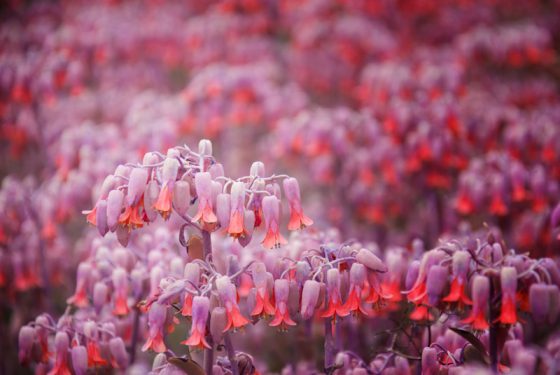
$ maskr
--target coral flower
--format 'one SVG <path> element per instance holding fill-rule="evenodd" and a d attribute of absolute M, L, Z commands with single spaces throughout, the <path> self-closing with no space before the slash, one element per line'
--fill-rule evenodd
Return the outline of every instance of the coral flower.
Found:
<path fill-rule="evenodd" d="M 148 315 L 148 324 L 149 330 L 148 335 L 148 339 L 142 348 L 142 351 L 153 350 L 154 352 L 161 353 L 167 350 L 166 346 L 163 340 L 163 330 L 166 318 L 166 308 L 158 303 L 156 302 L 151 305 Z"/>
<path fill-rule="evenodd" d="M 338 269 L 334 268 L 327 271 L 327 285 L 328 297 L 327 308 L 319 315 L 324 318 L 329 317 L 337 318 L 335 316 L 343 317 L 348 316 L 350 313 L 347 308 L 343 306 L 340 289 L 340 274 Z"/>
<path fill-rule="evenodd" d="M 195 186 L 198 199 L 198 210 L 196 214 L 193 218 L 193 221 L 202 223 L 207 225 L 211 225 L 217 223 L 217 217 L 214 212 L 212 200 L 212 182 L 210 173 L 206 172 L 202 172 L 195 175 Z"/>
<path fill-rule="evenodd" d="M 444 302 L 455 303 L 459 303 L 459 305 L 472 305 L 472 302 L 465 292 L 467 274 L 469 270 L 470 254 L 464 251 L 458 251 L 453 254 L 452 263 L 452 268 L 453 278 L 451 284 L 450 291 L 448 295 L 441 300 Z"/>
<path fill-rule="evenodd" d="M 76 291 L 72 297 L 68 298 L 67 303 L 72 304 L 78 307 L 88 307 L 89 303 L 87 292 L 87 289 L 92 269 L 90 264 L 86 263 L 81 263 L 78 268 L 77 274 Z"/>
<path fill-rule="evenodd" d="M 275 299 L 276 305 L 274 313 L 274 318 L 269 325 L 273 327 L 280 326 L 284 329 L 288 326 L 294 326 L 297 324 L 291 318 L 289 314 L 288 306 L 287 306 L 289 294 L 289 281 L 285 279 L 276 279 L 274 286 Z"/>
<path fill-rule="evenodd" d="M 255 305 L 251 313 L 251 316 L 274 315 L 275 311 L 275 308 L 270 299 L 269 293 L 268 282 L 268 273 L 266 272 L 266 268 L 264 264 L 258 261 L 253 267 L 252 274 L 253 282 L 256 288 Z"/>
<path fill-rule="evenodd" d="M 245 231 L 244 226 L 244 215 L 245 193 L 245 186 L 243 182 L 234 182 L 231 189 L 230 214 L 228 232 L 232 237 L 236 238 L 242 236 Z"/>
<path fill-rule="evenodd" d="M 486 318 L 486 310 L 488 305 L 490 284 L 489 283 L 489 279 L 484 276 L 478 275 L 474 277 L 472 290 L 473 300 L 473 308 L 470 315 L 461 322 L 471 324 L 475 330 L 488 330 L 489 324 Z"/>
<path fill-rule="evenodd" d="M 118 316 L 127 315 L 130 310 L 128 306 L 128 293 L 129 285 L 128 276 L 126 272 L 123 268 L 119 267 L 114 270 L 112 276 L 112 280 L 114 288 L 114 305 L 113 314 Z"/>
<path fill-rule="evenodd" d="M 290 177 L 283 181 L 284 190 L 290 206 L 290 220 L 288 224 L 288 230 L 295 230 L 304 228 L 313 224 L 313 220 L 312 220 L 304 214 L 301 204 L 300 190 L 298 182 L 295 178 Z"/>
<path fill-rule="evenodd" d="M 343 307 L 346 310 L 351 313 L 356 313 L 361 312 L 364 316 L 369 316 L 373 313 L 364 307 L 361 299 L 363 290 L 368 288 L 367 275 L 366 267 L 362 264 L 358 263 L 354 263 L 350 270 L 350 288 L 347 299 Z"/>
<path fill-rule="evenodd" d="M 286 244 L 287 242 L 281 234 L 279 228 L 279 200 L 274 196 L 267 196 L 263 198 L 262 203 L 266 229 L 266 235 L 262 243 L 264 247 L 268 248 L 272 248 L 281 246 Z"/>
<path fill-rule="evenodd" d="M 502 300 L 501 313 L 497 320 L 498 321 L 503 324 L 513 324 L 517 323 L 516 302 L 517 280 L 517 270 L 513 267 L 504 267 L 501 271 L 500 278 L 501 282 Z"/>
<path fill-rule="evenodd" d="M 154 208 L 161 214 L 164 219 L 168 219 L 171 213 L 172 207 L 173 189 L 178 172 L 179 166 L 178 160 L 172 157 L 166 157 L 162 170 L 162 179 L 163 183 L 157 200 L 154 205 Z"/>
<path fill-rule="evenodd" d="M 196 296 L 193 298 L 192 309 L 192 319 L 191 332 L 189 338 L 181 343 L 185 345 L 211 349 L 211 347 L 205 339 L 206 329 L 206 324 L 208 317 L 210 302 L 207 297 L 200 296 Z"/>
<path fill-rule="evenodd" d="M 230 280 L 228 276 L 222 276 L 216 280 L 216 285 L 219 296 L 226 309 L 227 315 L 227 323 L 224 332 L 233 327 L 235 329 L 242 327 L 249 323 L 249 322 L 240 312 L 236 299 L 236 290 L 234 284 Z"/>
<path fill-rule="evenodd" d="M 58 332 L 55 337 L 55 342 L 56 354 L 54 367 L 49 371 L 47 375 L 72 375 L 72 372 L 70 370 L 68 358 L 69 340 L 67 333 L 63 332 Z"/>

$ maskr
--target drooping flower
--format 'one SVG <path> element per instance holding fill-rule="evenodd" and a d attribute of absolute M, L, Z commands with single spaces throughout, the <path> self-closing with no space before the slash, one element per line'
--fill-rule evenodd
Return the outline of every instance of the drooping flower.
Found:
<path fill-rule="evenodd" d="M 480 275 L 475 275 L 472 287 L 473 307 L 469 316 L 462 321 L 463 323 L 472 324 L 473 328 L 477 330 L 488 330 L 489 324 L 486 318 L 486 313 L 488 306 L 490 284 L 488 278 Z"/>
<path fill-rule="evenodd" d="M 297 324 L 291 318 L 289 314 L 288 305 L 289 289 L 289 281 L 285 279 L 277 279 L 274 284 L 275 306 L 274 317 L 269 325 L 275 327 L 280 326 L 284 329 L 288 326 L 294 326 Z"/>
<path fill-rule="evenodd" d="M 315 310 L 317 306 L 319 299 L 321 288 L 320 284 L 314 280 L 307 280 L 304 284 L 302 291 L 301 303 L 301 307 L 300 311 L 303 319 L 308 319 L 312 317 Z"/>
<path fill-rule="evenodd" d="M 193 218 L 193 221 L 201 223 L 206 226 L 211 226 L 217 223 L 217 218 L 214 212 L 212 197 L 212 181 L 210 173 L 206 172 L 202 172 L 195 175 L 195 186 L 198 199 L 198 210 L 196 214 Z"/>
<path fill-rule="evenodd" d="M 187 288 L 192 289 L 198 287 L 200 278 L 200 266 L 195 263 L 188 263 L 184 269 L 184 277 L 187 282 Z M 184 316 L 191 316 L 192 312 L 193 294 L 187 290 L 185 293 L 181 314 Z"/>
<path fill-rule="evenodd" d="M 230 214 L 228 232 L 232 237 L 237 238 L 243 235 L 245 230 L 243 220 L 244 222 L 245 198 L 245 184 L 242 182 L 234 182 L 231 189 Z"/>
<path fill-rule="evenodd" d="M 47 375 L 72 375 L 69 365 L 68 356 L 69 342 L 69 338 L 67 333 L 61 331 L 56 333 L 55 340 L 55 363 L 53 368 L 49 371 Z"/>
<path fill-rule="evenodd" d="M 206 348 L 210 349 L 211 347 L 205 339 L 206 331 L 206 323 L 208 318 L 210 302 L 208 298 L 203 296 L 195 296 L 192 305 L 192 319 L 191 332 L 189 338 L 181 343 L 185 345 L 194 346 L 200 348 Z"/>
<path fill-rule="evenodd" d="M 290 218 L 288 226 L 288 230 L 295 230 L 307 227 L 312 225 L 313 221 L 303 213 L 301 202 L 300 190 L 298 182 L 295 178 L 291 177 L 283 180 L 283 185 L 285 194 L 290 206 Z"/>
<path fill-rule="evenodd" d="M 86 344 L 88 363 L 88 367 L 104 366 L 108 362 L 102 357 L 98 339 L 98 334 L 97 323 L 92 321 L 88 321 L 84 323 L 84 333 L 86 337 Z"/>
<path fill-rule="evenodd" d="M 152 350 L 157 353 L 161 353 L 167 350 L 166 346 L 163 340 L 163 332 L 164 326 L 166 319 L 166 308 L 155 301 L 150 307 L 148 315 L 148 338 L 146 342 L 142 348 L 142 351 Z"/>
<path fill-rule="evenodd" d="M 179 162 L 175 157 L 169 156 L 164 161 L 162 172 L 162 186 L 157 200 L 154 205 L 154 207 L 161 215 L 164 219 L 168 219 L 171 213 L 172 207 L 173 192 L 179 168 Z"/>
<path fill-rule="evenodd" d="M 365 266 L 360 263 L 355 263 L 351 265 L 350 274 L 350 287 L 346 301 L 343 307 L 347 312 L 354 313 L 361 312 L 364 316 L 369 316 L 373 313 L 365 308 L 362 301 L 362 292 L 369 287 L 367 280 L 367 271 Z"/>
<path fill-rule="evenodd" d="M 503 324 L 513 324 L 517 323 L 516 303 L 517 281 L 517 271 L 515 267 L 503 267 L 501 271 L 500 275 L 502 298 L 501 313 L 497 320 L 498 321 Z"/>
<path fill-rule="evenodd" d="M 216 281 L 216 287 L 220 298 L 227 312 L 227 324 L 224 332 L 232 328 L 236 329 L 244 326 L 250 322 L 241 314 L 238 306 L 235 285 L 231 281 L 228 276 L 221 276 Z"/>
<path fill-rule="evenodd" d="M 343 306 L 340 288 L 340 274 L 338 269 L 332 268 L 327 271 L 327 284 L 326 282 L 327 290 L 327 308 L 322 312 L 320 316 L 324 318 L 329 317 L 337 318 L 335 316 L 344 317 L 351 313 Z"/>
<path fill-rule="evenodd" d="M 252 275 L 253 283 L 255 286 L 256 291 L 255 300 L 255 305 L 251 313 L 252 316 L 271 315 L 275 314 L 275 308 L 270 299 L 268 284 L 268 276 L 265 265 L 260 262 L 258 262 L 253 265 L 252 271 Z"/>
<path fill-rule="evenodd" d="M 266 235 L 262 243 L 265 248 L 272 248 L 279 247 L 286 244 L 287 242 L 280 232 L 279 226 L 280 214 L 279 200 L 274 196 L 265 196 L 262 201 L 263 207 L 263 214 L 265 221 L 266 231 Z"/>
<path fill-rule="evenodd" d="M 77 307 L 88 307 L 89 303 L 87 292 L 89 281 L 91 275 L 92 269 L 91 264 L 82 262 L 78 267 L 76 282 L 76 290 L 73 296 L 67 299 L 67 303 L 73 304 Z"/>
<path fill-rule="evenodd" d="M 114 270 L 112 275 L 112 279 L 114 290 L 114 303 L 113 314 L 119 316 L 128 314 L 130 310 L 128 304 L 128 296 L 129 284 L 128 275 L 125 269 L 119 267 Z"/>
<path fill-rule="evenodd" d="M 452 261 L 452 271 L 453 277 L 449 294 L 441 300 L 441 301 L 452 303 L 457 303 L 461 306 L 466 305 L 471 305 L 472 302 L 466 293 L 465 288 L 466 288 L 467 274 L 469 270 L 470 258 L 470 254 L 465 251 L 457 251 L 453 254 Z"/>

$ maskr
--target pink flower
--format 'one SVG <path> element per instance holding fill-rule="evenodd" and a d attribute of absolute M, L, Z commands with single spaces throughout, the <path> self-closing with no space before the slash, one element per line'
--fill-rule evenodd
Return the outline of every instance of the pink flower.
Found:
<path fill-rule="evenodd" d="M 212 182 L 210 173 L 206 172 L 202 172 L 195 175 L 195 186 L 198 199 L 198 210 L 196 214 L 193 218 L 193 221 L 200 222 L 205 226 L 211 226 L 217 222 L 217 218 L 214 212 L 212 198 Z"/>
<path fill-rule="evenodd" d="M 282 328 L 286 328 L 286 326 L 295 326 L 296 322 L 293 321 L 289 315 L 288 305 L 287 307 L 289 292 L 289 281 L 285 279 L 277 279 L 274 284 L 275 298 L 276 305 L 273 319 L 269 325 L 275 327 L 281 325 Z"/>
<path fill-rule="evenodd" d="M 173 191 L 179 168 L 179 163 L 176 158 L 168 156 L 164 162 L 162 170 L 162 186 L 157 200 L 154 205 L 154 208 L 161 214 L 164 219 L 168 219 L 171 213 L 172 205 Z"/>
<path fill-rule="evenodd" d="M 148 339 L 142 348 L 142 351 L 153 350 L 154 352 L 161 353 L 167 350 L 166 346 L 163 340 L 163 332 L 164 326 L 166 319 L 166 308 L 158 303 L 156 302 L 151 305 L 148 315 L 148 326 L 149 328 Z"/>
<path fill-rule="evenodd" d="M 313 224 L 313 220 L 312 220 L 304 214 L 301 204 L 300 190 L 298 182 L 295 178 L 290 177 L 284 180 L 283 183 L 284 191 L 288 200 L 290 207 L 290 220 L 288 226 L 288 230 L 295 230 L 299 229 L 304 228 Z"/>
<path fill-rule="evenodd" d="M 233 327 L 235 329 L 242 327 L 250 322 L 241 314 L 237 302 L 236 290 L 234 284 L 230 280 L 228 276 L 222 276 L 216 280 L 216 285 L 219 296 L 227 312 L 227 324 L 224 332 Z"/>
<path fill-rule="evenodd" d="M 461 321 L 464 323 L 472 324 L 473 328 L 477 330 L 486 330 L 489 326 L 486 316 L 486 312 L 488 305 L 490 284 L 489 283 L 489 279 L 484 276 L 478 275 L 474 277 L 472 289 L 473 301 L 473 307 L 470 316 Z"/>
<path fill-rule="evenodd" d="M 251 313 L 252 316 L 269 315 L 273 315 L 275 312 L 275 308 L 270 300 L 268 284 L 268 274 L 265 266 L 262 262 L 258 262 L 252 266 L 252 274 L 253 282 L 256 288 L 255 305 Z"/>
<path fill-rule="evenodd" d="M 242 236 L 245 231 L 243 223 L 244 219 L 245 191 L 245 184 L 242 182 L 234 182 L 231 189 L 231 200 L 230 209 L 231 209 L 229 221 L 228 232 L 232 237 L 236 238 Z"/>
<path fill-rule="evenodd" d="M 267 196 L 263 198 L 263 213 L 265 221 L 266 231 L 266 235 L 262 243 L 264 247 L 268 248 L 272 248 L 281 246 L 286 244 L 287 242 L 284 238 L 280 233 L 279 226 L 280 213 L 279 200 L 274 196 Z"/>
<path fill-rule="evenodd" d="M 206 324 L 208 317 L 210 302 L 207 297 L 199 296 L 195 296 L 192 305 L 192 319 L 191 332 L 189 338 L 181 343 L 185 345 L 193 346 L 201 348 L 206 348 L 210 349 L 211 347 L 205 339 L 206 331 Z"/>

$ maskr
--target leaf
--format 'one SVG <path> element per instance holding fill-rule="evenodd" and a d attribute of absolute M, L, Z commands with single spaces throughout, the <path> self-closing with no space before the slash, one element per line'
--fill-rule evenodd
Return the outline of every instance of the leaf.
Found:
<path fill-rule="evenodd" d="M 187 251 L 192 260 L 193 259 L 199 259 L 204 260 L 203 242 L 202 241 L 201 237 L 195 235 L 191 235 L 188 241 L 187 246 Z"/>
<path fill-rule="evenodd" d="M 189 375 L 205 375 L 203 368 L 196 362 L 191 359 L 178 357 L 171 357 L 167 361 L 184 372 Z"/>
<path fill-rule="evenodd" d="M 482 355 L 485 362 L 490 363 L 488 354 L 484 346 L 480 340 L 470 332 L 466 330 L 454 327 L 449 327 L 449 329 L 462 337 L 466 340 Z"/>

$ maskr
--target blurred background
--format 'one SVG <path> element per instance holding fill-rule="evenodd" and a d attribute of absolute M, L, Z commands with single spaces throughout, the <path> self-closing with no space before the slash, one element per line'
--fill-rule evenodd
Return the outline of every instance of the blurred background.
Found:
<path fill-rule="evenodd" d="M 81 211 L 92 207 L 104 177 L 120 163 L 140 161 L 147 150 L 164 152 L 171 146 L 186 144 L 194 148 L 200 138 L 212 139 L 216 156 L 233 177 L 246 175 L 253 160 L 262 160 L 270 171 L 286 172 L 300 179 L 306 210 L 320 228 L 337 227 L 344 237 L 376 241 L 383 248 L 392 244 L 410 248 L 414 239 L 421 238 L 429 249 L 442 237 L 490 228 L 500 232 L 510 245 L 538 256 L 551 255 L 560 249 L 557 229 L 550 227 L 550 213 L 560 199 L 560 60 L 560 0 L 343 0 L 109 1 L 3 1 L 0 7 L 0 290 L 2 372 L 17 372 L 16 329 L 46 309 L 61 314 L 74 288 L 76 267 L 85 251 L 80 245 L 90 233 Z M 285 353 L 268 353 L 271 362 L 285 363 Z M 50 280 L 51 297 L 44 298 L 45 279 Z"/>

